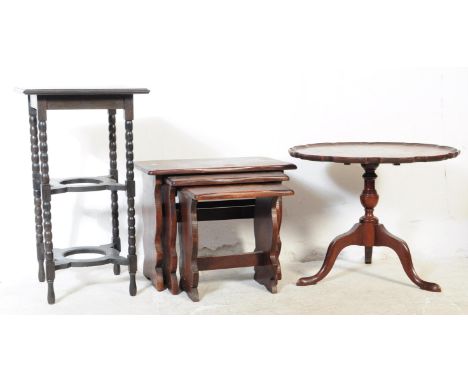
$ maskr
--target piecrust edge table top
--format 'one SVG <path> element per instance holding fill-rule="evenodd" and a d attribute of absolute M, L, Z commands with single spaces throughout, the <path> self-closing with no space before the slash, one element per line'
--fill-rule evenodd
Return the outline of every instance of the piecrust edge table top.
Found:
<path fill-rule="evenodd" d="M 394 164 L 437 161 L 453 158 L 459 155 L 460 151 L 452 147 L 431 144 L 415 143 L 389 142 L 338 142 L 336 143 L 318 143 L 295 146 L 289 149 L 290 155 L 296 158 L 313 161 L 322 161 L 338 163 L 383 164 L 387 163 Z"/>

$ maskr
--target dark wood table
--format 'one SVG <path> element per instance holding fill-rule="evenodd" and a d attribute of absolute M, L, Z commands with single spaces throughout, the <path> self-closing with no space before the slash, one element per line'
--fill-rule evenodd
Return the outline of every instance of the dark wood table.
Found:
<path fill-rule="evenodd" d="M 176 203 L 177 192 L 181 187 L 198 186 L 208 186 L 242 184 L 252 184 L 270 182 L 280 182 L 289 179 L 282 171 L 297 168 L 294 164 L 270 158 L 260 157 L 238 157 L 234 158 L 177 159 L 173 160 L 156 160 L 136 162 L 135 167 L 150 176 L 144 176 L 143 203 L 143 210 L 144 230 L 143 234 L 144 252 L 143 274 L 150 280 L 159 292 L 167 288 L 173 294 L 180 293 L 179 284 L 176 274 L 178 261 L 176 249 L 177 221 L 181 222 L 179 203 Z M 240 200 L 233 203 L 229 201 L 223 202 L 202 202 L 206 208 L 200 209 L 198 218 L 200 221 L 246 218 L 253 218 L 254 208 L 250 200 Z M 278 207 L 280 213 L 281 210 L 281 198 L 279 198 Z M 281 221 L 281 212 L 277 218 Z"/>
<path fill-rule="evenodd" d="M 54 282 L 56 270 L 72 267 L 84 267 L 113 263 L 115 275 L 120 273 L 120 265 L 128 265 L 130 276 L 130 293 L 133 297 L 136 293 L 135 275 L 137 268 L 135 240 L 135 213 L 134 202 L 135 192 L 133 150 L 133 94 L 149 94 L 149 89 L 27 89 L 23 92 L 28 96 L 33 188 L 35 210 L 37 258 L 39 265 L 38 279 L 42 282 L 47 278 L 48 288 L 48 303 L 55 304 Z M 71 109 L 108 109 L 109 154 L 110 166 L 109 175 L 105 176 L 62 179 L 49 179 L 47 131 L 47 111 L 52 110 L 69 110 Z M 52 195 L 73 192 L 86 192 L 105 190 L 111 191 L 112 232 L 112 243 L 99 246 L 86 246 L 63 249 L 54 248 L 52 238 L 51 205 Z M 116 139 L 116 109 L 123 109 L 125 120 L 126 161 L 126 184 L 118 183 Z M 117 191 L 126 191 L 128 212 L 128 258 L 120 256 L 121 246 L 119 232 L 118 205 Z M 75 259 L 67 257 L 79 253 L 96 253 L 103 256 L 92 259 Z M 46 265 L 44 272 L 44 257 Z"/>
<path fill-rule="evenodd" d="M 437 161 L 456 157 L 459 153 L 457 149 L 450 147 L 426 144 L 408 143 L 383 143 L 379 142 L 365 143 L 348 142 L 344 143 L 321 143 L 298 146 L 289 149 L 290 156 L 312 161 L 323 161 L 346 164 L 357 163 L 364 168 L 364 189 L 360 197 L 365 213 L 355 225 L 347 232 L 336 237 L 329 245 L 322 267 L 315 275 L 298 279 L 297 285 L 302 286 L 315 284 L 324 278 L 331 270 L 339 253 L 347 246 L 356 245 L 365 247 L 365 263 L 370 265 L 372 258 L 372 250 L 374 246 L 385 246 L 394 250 L 397 254 L 405 272 L 411 281 L 422 289 L 439 293 L 441 289 L 438 284 L 422 280 L 415 272 L 409 248 L 405 242 L 392 234 L 382 225 L 374 214 L 374 209 L 378 203 L 379 197 L 375 188 L 376 170 L 380 164 L 388 163 L 398 165 L 405 163 Z"/>

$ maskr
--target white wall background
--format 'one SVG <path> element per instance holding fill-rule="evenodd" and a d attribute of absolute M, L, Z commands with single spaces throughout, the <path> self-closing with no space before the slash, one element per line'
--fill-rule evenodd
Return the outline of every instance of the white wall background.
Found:
<path fill-rule="evenodd" d="M 148 87 L 152 93 L 135 97 L 135 160 L 231 156 L 267 156 L 295 162 L 299 170 L 289 173 L 296 196 L 286 199 L 283 227 L 283 256 L 299 260 L 319 258 L 331 239 L 354 224 L 362 213 L 358 197 L 361 190 L 361 168 L 299 161 L 289 157 L 287 150 L 293 145 L 324 141 L 407 141 L 453 145 L 463 151 L 458 159 L 437 163 L 380 167 L 378 189 L 382 199 L 376 213 L 391 231 L 405 238 L 416 252 L 424 255 L 428 248 L 439 248 L 438 256 L 466 255 L 468 164 L 466 157 L 468 116 L 468 68 L 453 65 L 463 49 L 452 36 L 464 35 L 465 16 L 448 2 L 409 3 L 396 1 L 377 8 L 373 2 L 328 2 L 325 7 L 305 1 L 81 1 L 77 3 L 44 0 L 39 2 L 17 1 L 3 8 L 0 18 L 2 48 L 0 93 L 2 124 L 2 212 L 2 262 L 23 265 L 22 272 L 36 272 L 27 98 L 14 87 Z M 106 112 L 102 111 L 50 112 L 48 120 L 51 176 L 105 175 L 108 167 Z M 54 244 L 58 246 L 108 243 L 110 235 L 110 196 L 104 192 L 97 194 L 62 195 L 52 199 Z M 249 246 L 252 242 L 246 226 L 224 225 L 204 244 L 213 249 L 223 244 Z M 119 154 L 123 159 L 122 114 L 118 114 Z M 6 266 L 0 268 L 3 279 L 14 276 Z M 126 220 L 123 201 L 121 222 Z M 142 227 L 139 218 L 138 235 L 141 239 Z M 125 175 L 121 160 L 120 177 Z M 125 225 L 120 226 L 125 241 Z"/>

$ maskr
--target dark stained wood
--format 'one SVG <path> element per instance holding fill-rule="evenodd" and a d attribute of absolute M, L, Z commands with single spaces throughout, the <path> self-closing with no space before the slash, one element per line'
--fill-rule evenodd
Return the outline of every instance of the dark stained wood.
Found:
<path fill-rule="evenodd" d="M 123 89 L 115 88 L 99 88 L 97 89 L 24 89 L 23 92 L 25 94 L 32 95 L 55 96 L 83 96 L 106 95 L 123 95 L 142 94 L 146 94 L 150 92 L 150 90 L 145 88 L 121 88 Z"/>
<path fill-rule="evenodd" d="M 175 295 L 179 293 L 180 291 L 179 285 L 176 274 L 178 263 L 176 247 L 177 229 L 177 212 L 175 200 L 177 192 L 177 188 L 167 184 L 163 185 L 163 212 L 164 214 L 163 219 L 164 229 L 163 248 L 164 252 L 162 255 L 164 259 L 163 262 L 163 271 L 167 286 L 170 292 Z"/>
<path fill-rule="evenodd" d="M 241 199 L 248 199 L 264 197 L 287 196 L 293 195 L 294 193 L 291 189 L 281 184 L 274 184 L 266 183 L 264 184 L 234 185 L 215 186 L 207 187 L 209 186 L 183 188 L 182 190 L 198 201 Z"/>
<path fill-rule="evenodd" d="M 128 267 L 130 278 L 129 292 L 131 296 L 135 296 L 137 291 L 136 280 L 137 263 L 136 248 L 135 217 L 135 190 L 133 154 L 133 120 L 128 118 L 132 116 L 132 111 L 128 110 L 125 110 L 125 131 L 126 153 L 126 180 L 127 206 L 128 242 Z"/>
<path fill-rule="evenodd" d="M 55 301 L 54 285 L 55 271 L 73 266 L 91 266 L 110 263 L 114 265 L 114 274 L 120 274 L 120 265 L 128 265 L 130 276 L 130 295 L 136 295 L 135 275 L 137 268 L 135 242 L 135 215 L 134 202 L 135 190 L 133 156 L 133 94 L 149 93 L 148 89 L 28 89 L 23 92 L 28 95 L 30 120 L 31 154 L 33 173 L 33 188 L 35 204 L 37 254 L 39 265 L 39 280 L 44 281 L 44 272 L 41 263 L 46 259 L 45 275 L 48 285 L 48 302 L 52 305 Z M 47 111 L 58 109 L 108 109 L 109 149 L 110 170 L 109 176 L 99 177 L 86 177 L 54 180 L 49 178 L 47 135 Z M 102 190 L 111 190 L 112 231 L 112 244 L 98 247 L 83 247 L 59 250 L 52 247 L 51 196 L 58 193 L 99 191 Z M 118 184 L 115 114 L 117 109 L 123 109 L 125 115 L 126 145 L 126 185 Z M 117 191 L 125 190 L 127 194 L 128 209 L 129 251 L 127 259 L 117 255 L 121 249 L 119 230 Z M 82 261 L 66 258 L 74 252 L 79 253 L 97 252 L 103 254 L 102 258 Z M 37 141 L 36 120 L 39 120 L 39 145 Z"/>
<path fill-rule="evenodd" d="M 278 278 L 281 274 L 279 261 L 280 247 L 279 233 L 280 227 L 280 220 L 277 215 L 277 197 L 261 197 L 256 200 L 254 226 L 255 242 L 256 244 L 255 251 L 261 251 L 263 258 L 263 264 L 259 264 L 255 266 L 255 272 L 254 279 L 258 282 L 263 285 L 272 293 L 277 293 L 277 288 Z"/>
<path fill-rule="evenodd" d="M 114 179 L 109 176 L 102 176 L 98 177 L 91 177 L 73 178 L 59 179 L 55 178 L 50 180 L 51 194 L 57 194 L 73 192 L 83 192 L 96 191 L 109 190 L 113 192 L 122 191 L 126 190 L 126 186 L 122 184 L 117 183 Z"/>
<path fill-rule="evenodd" d="M 337 257 L 344 248 L 351 245 L 365 246 L 365 259 L 366 263 L 371 263 L 372 247 L 377 246 L 387 246 L 394 250 L 397 254 L 402 264 L 404 270 L 410 280 L 422 289 L 434 292 L 441 292 L 440 285 L 422 280 L 416 273 L 414 269 L 409 249 L 407 245 L 404 241 L 389 233 L 374 214 L 374 209 L 378 203 L 379 197 L 375 188 L 375 180 L 377 177 L 375 171 L 379 164 L 362 164 L 364 171 L 364 189 L 360 197 L 365 213 L 360 219 L 359 223 L 355 224 L 350 231 L 338 236 L 330 243 L 321 269 L 313 276 L 298 279 L 297 285 L 302 286 L 311 285 L 315 284 L 324 278 L 331 270 Z"/>
<path fill-rule="evenodd" d="M 182 220 L 179 225 L 180 249 L 181 254 L 180 263 L 180 288 L 185 291 L 191 300 L 195 302 L 199 301 L 198 285 L 199 277 L 198 263 L 197 259 L 198 253 L 198 224 L 196 216 L 197 214 L 197 201 L 193 199 L 186 193 L 180 191 L 179 196 L 181 207 Z"/>
<path fill-rule="evenodd" d="M 373 247 L 367 247 L 366 245 L 365 250 L 365 264 L 371 264 L 372 262 L 372 257 Z"/>
<path fill-rule="evenodd" d="M 143 244 L 144 252 L 143 273 L 146 278 L 150 280 L 157 290 L 164 290 L 164 282 L 162 272 L 158 276 L 156 273 L 156 265 L 158 261 L 158 252 L 160 253 L 162 262 L 162 246 L 161 248 L 162 234 L 157 230 L 162 229 L 162 209 L 160 193 L 161 191 L 161 179 L 157 177 L 145 177 L 143 180 L 143 197 L 141 203 L 141 214 L 143 222 Z"/>
<path fill-rule="evenodd" d="M 45 101 L 49 110 L 66 110 L 89 109 L 125 109 L 125 103 L 124 98 L 116 96 L 112 97 L 94 96 L 75 96 L 65 97 L 61 96 L 48 97 Z M 46 96 L 38 96 L 39 100 Z"/>
<path fill-rule="evenodd" d="M 143 195 L 144 241 L 145 264 L 144 269 L 145 276 L 152 280 L 158 290 L 168 288 L 172 294 L 177 294 L 180 290 L 176 275 L 178 258 L 176 249 L 177 223 L 182 221 L 180 203 L 176 203 L 176 192 L 185 185 L 212 186 L 235 184 L 248 184 L 261 183 L 273 180 L 278 182 L 289 179 L 281 170 L 255 171 L 249 170 L 250 167 L 274 166 L 287 167 L 296 165 L 267 158 L 260 158 L 258 163 L 255 157 L 248 158 L 225 158 L 197 160 L 186 170 L 180 166 L 187 164 L 187 160 L 152 161 L 136 163 L 136 167 L 140 169 L 146 167 L 141 163 L 159 163 L 157 167 L 165 173 L 189 172 L 184 175 L 171 175 L 164 174 L 147 177 L 143 177 L 144 189 Z M 197 221 L 205 221 L 254 218 L 255 199 L 237 199 L 233 200 L 200 201 L 197 205 Z M 237 172 L 244 163 L 250 165 L 242 172 Z M 281 214 L 277 206 L 277 215 L 280 221 Z M 164 277 L 164 286 L 161 286 L 160 277 Z M 199 167 L 203 164 L 209 165 L 206 169 Z M 218 172 L 225 167 L 227 173 Z M 282 198 L 278 198 L 278 205 L 281 210 L 280 203 Z M 197 174 L 189 174 L 194 168 Z M 281 278 L 281 273 L 279 268 L 279 278 Z"/>
<path fill-rule="evenodd" d="M 294 164 L 264 157 L 240 157 L 236 158 L 217 158 L 195 159 L 162 160 L 140 161 L 134 164 L 140 170 L 150 175 L 163 175 L 167 176 L 174 175 L 215 174 L 240 173 L 266 171 L 280 171 L 298 168 Z"/>
<path fill-rule="evenodd" d="M 46 278 L 48 286 L 48 290 L 47 299 L 49 304 L 54 304 L 55 302 L 54 284 L 55 274 L 55 268 L 53 252 L 52 232 L 51 209 L 51 191 L 49 181 L 48 149 L 47 136 L 47 126 L 44 112 L 39 112 L 40 117 L 39 122 L 40 161 L 41 165 L 41 191 L 43 218 L 44 242 L 46 265 Z"/>
<path fill-rule="evenodd" d="M 116 109 L 108 109 L 109 149 L 109 163 L 110 161 L 109 177 L 118 184 L 117 152 L 116 131 Z M 111 190 L 111 205 L 112 227 L 112 238 L 113 248 L 120 252 L 121 250 L 121 245 L 119 227 L 118 193 L 117 190 Z M 114 275 L 120 275 L 120 263 L 114 263 L 113 267 Z"/>
<path fill-rule="evenodd" d="M 92 247 L 93 246 L 77 247 L 62 249 L 58 249 L 54 248 L 55 268 L 56 270 L 65 269 L 71 267 L 84 267 L 110 264 L 119 265 L 128 265 L 128 260 L 124 257 L 119 255 L 119 251 L 114 248 L 114 244 L 112 242 L 111 244 Z M 102 256 L 88 259 L 79 259 L 69 258 L 69 256 L 76 254 L 81 254 L 84 253 L 100 254 Z"/>
<path fill-rule="evenodd" d="M 342 143 L 320 143 L 296 146 L 289 149 L 290 155 L 297 158 L 314 161 L 324 161 L 348 164 L 352 163 L 371 164 L 387 163 L 396 164 L 418 162 L 438 161 L 455 157 L 459 155 L 460 151 L 452 147 L 417 143 L 379 142 L 344 142 Z"/>
<path fill-rule="evenodd" d="M 181 279 L 180 286 L 193 301 L 199 301 L 198 284 L 200 270 L 208 270 L 254 266 L 255 271 L 254 279 L 273 293 L 277 293 L 277 283 L 281 276 L 280 265 L 278 260 L 281 247 L 281 241 L 279 237 L 279 233 L 281 222 L 281 204 L 277 201 L 283 196 L 293 195 L 293 191 L 280 184 L 243 184 L 237 185 L 181 188 L 179 194 L 181 214 L 181 221 L 179 225 L 179 230 L 181 254 L 180 269 Z M 212 195 L 216 195 L 216 200 L 229 200 L 244 199 L 246 194 L 250 200 L 255 198 L 254 211 L 254 228 L 256 247 L 254 252 L 217 257 L 213 256 L 198 258 L 198 220 L 199 200 L 210 199 Z"/>
<path fill-rule="evenodd" d="M 289 180 L 288 176 L 282 172 L 276 171 L 270 171 L 266 172 L 237 173 L 197 175 L 170 176 L 165 179 L 166 183 L 167 183 L 174 187 L 201 186 L 232 184 L 242 184 L 263 183 L 280 182 Z"/>
<path fill-rule="evenodd" d="M 215 207 L 203 208 L 199 205 L 197 212 L 197 217 L 198 221 L 228 220 L 239 219 L 249 219 L 254 217 L 255 207 L 255 203 L 250 205 L 244 205 L 225 207 Z"/>
<path fill-rule="evenodd" d="M 36 250 L 38 265 L 38 278 L 40 282 L 45 282 L 44 256 L 43 227 L 42 212 L 41 185 L 40 163 L 39 154 L 38 132 L 37 125 L 37 111 L 29 106 L 30 139 L 31 149 L 32 175 L 34 202 L 35 221 L 36 243 Z"/>
<path fill-rule="evenodd" d="M 229 255 L 219 256 L 206 256 L 197 258 L 198 270 L 200 271 L 209 270 L 226 269 L 244 267 L 252 267 L 256 266 L 265 265 L 267 262 L 265 257 L 261 251 L 254 252 L 248 253 Z"/>

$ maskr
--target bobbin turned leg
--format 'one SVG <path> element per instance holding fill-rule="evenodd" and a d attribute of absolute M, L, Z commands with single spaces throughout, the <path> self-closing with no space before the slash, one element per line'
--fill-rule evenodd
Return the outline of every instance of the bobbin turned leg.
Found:
<path fill-rule="evenodd" d="M 46 112 L 44 108 L 40 104 L 39 109 L 39 131 L 40 151 L 41 173 L 41 186 L 43 218 L 45 255 L 46 261 L 46 277 L 48 285 L 48 304 L 55 304 L 54 282 L 55 276 L 55 264 L 53 254 L 52 229 L 51 216 L 51 190 L 49 180 L 48 152 L 47 137 Z"/>
<path fill-rule="evenodd" d="M 256 244 L 255 251 L 262 251 L 263 261 L 262 265 L 255 266 L 255 270 L 254 279 L 258 282 L 263 285 L 272 293 L 277 293 L 278 276 L 282 273 L 278 270 L 280 267 L 278 259 L 280 250 L 279 229 L 280 231 L 280 220 L 277 215 L 277 197 L 270 198 L 257 198 L 255 202 L 254 231 Z"/>
<path fill-rule="evenodd" d="M 199 302 L 198 283 L 199 279 L 198 262 L 198 231 L 197 208 L 197 201 L 185 195 L 184 192 L 179 192 L 179 198 L 181 213 L 181 223 L 178 225 L 180 241 L 180 259 L 179 263 L 180 277 L 180 289 L 185 291 L 193 302 Z"/>
<path fill-rule="evenodd" d="M 38 278 L 40 282 L 45 282 L 44 257 L 43 226 L 42 215 L 41 183 L 40 164 L 38 139 L 37 120 L 37 113 L 35 109 L 29 106 L 30 141 L 31 145 L 32 177 L 33 183 L 34 208 L 35 212 L 36 247 L 38 266 Z"/>
<path fill-rule="evenodd" d="M 109 174 L 111 178 L 118 182 L 117 156 L 116 137 L 116 109 L 109 109 L 108 112 L 109 144 L 109 148 L 110 170 Z M 121 249 L 121 243 L 119 233 L 119 222 L 118 199 L 118 195 L 117 191 L 111 191 L 111 203 L 112 225 L 112 238 L 113 248 L 117 249 L 120 253 Z M 113 269 L 115 276 L 120 274 L 120 264 L 113 264 Z"/>
<path fill-rule="evenodd" d="M 125 99 L 125 129 L 126 151 L 126 176 L 127 198 L 128 224 L 128 264 L 130 279 L 129 291 L 131 296 L 135 296 L 137 291 L 136 280 L 137 263 L 136 248 L 135 223 L 135 190 L 134 171 L 133 138 L 133 99 Z"/>

